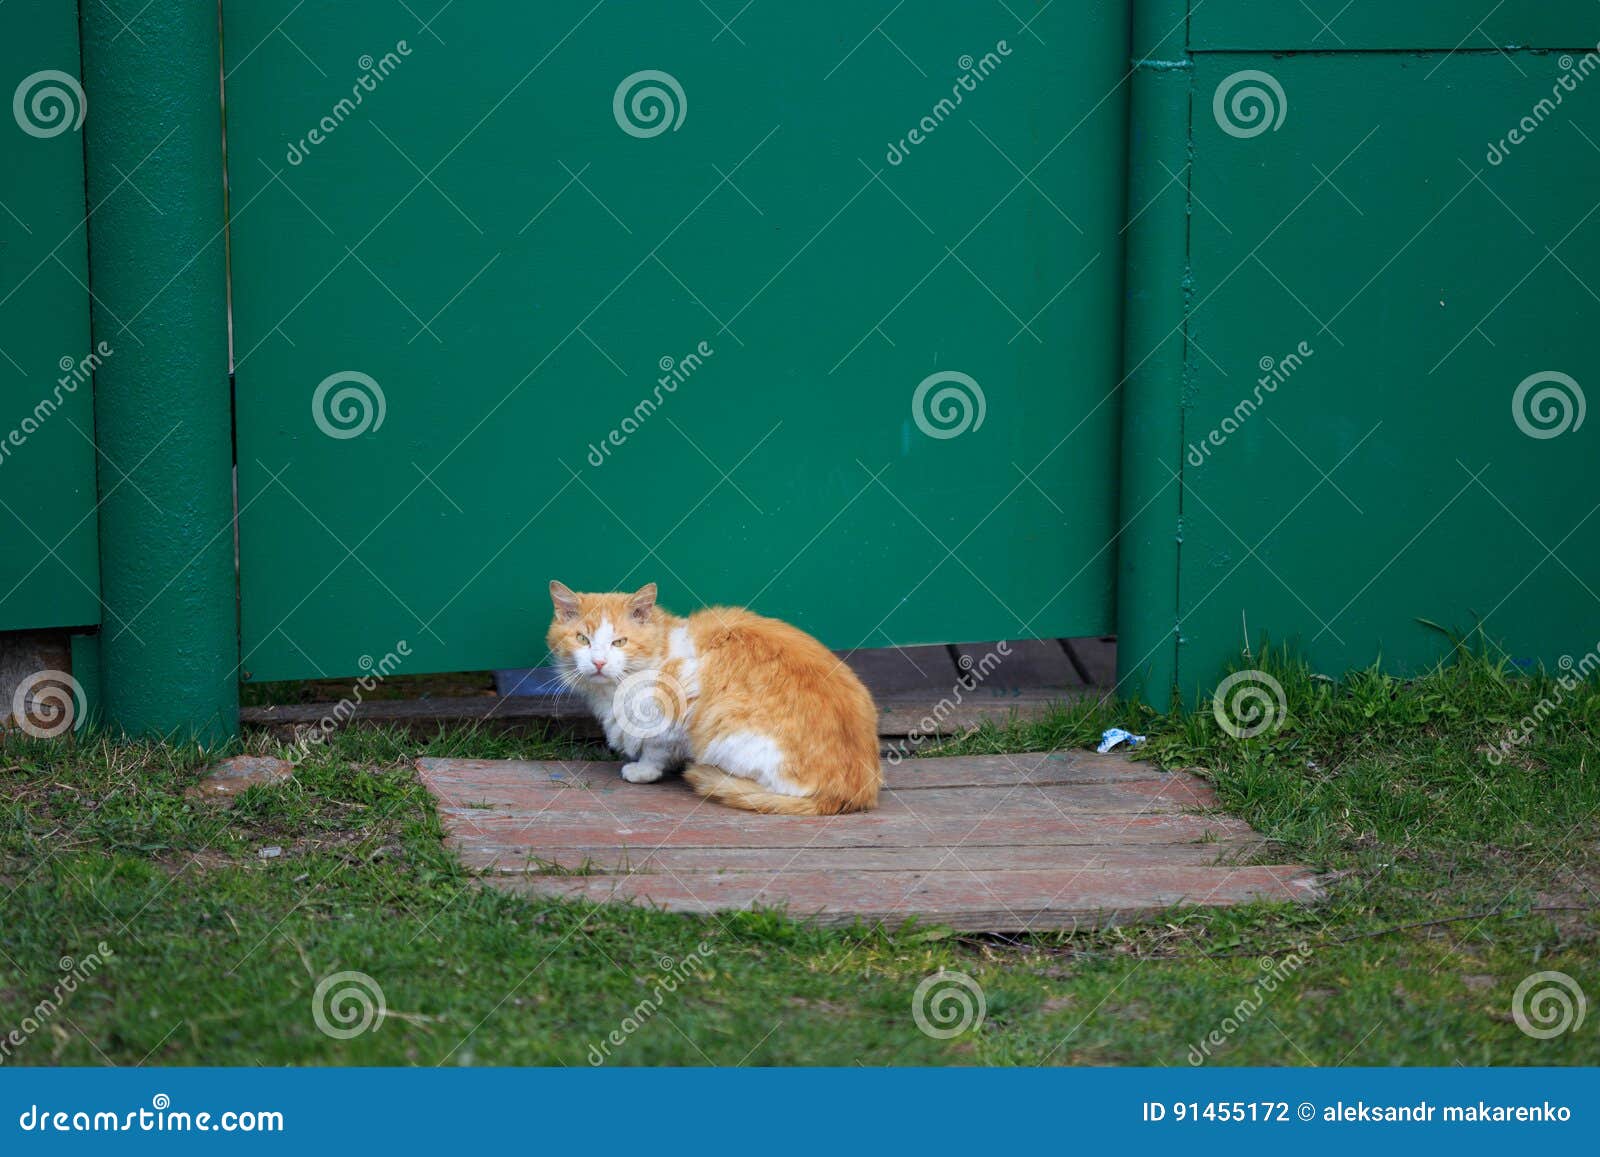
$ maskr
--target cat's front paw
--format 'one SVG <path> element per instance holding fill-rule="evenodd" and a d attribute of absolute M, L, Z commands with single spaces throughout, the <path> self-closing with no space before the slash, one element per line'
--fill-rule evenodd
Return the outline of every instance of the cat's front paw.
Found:
<path fill-rule="evenodd" d="M 648 783 L 658 781 L 663 774 L 663 767 L 640 762 L 634 762 L 623 765 L 621 770 L 622 777 L 627 781 L 633 783 Z"/>

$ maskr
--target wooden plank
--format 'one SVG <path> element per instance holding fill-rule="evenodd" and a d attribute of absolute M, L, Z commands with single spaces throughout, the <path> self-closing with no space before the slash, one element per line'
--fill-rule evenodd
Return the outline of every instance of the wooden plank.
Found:
<path fill-rule="evenodd" d="M 725 808 L 696 797 L 678 776 L 650 785 L 625 784 L 613 763 L 418 759 L 419 776 L 439 800 L 448 845 L 468 867 L 500 886 L 532 895 L 651 904 L 673 911 L 703 913 L 770 905 L 825 924 L 900 923 L 909 916 L 968 929 L 1018 931 L 1083 927 L 1154 916 L 1175 905 L 1315 899 L 1315 879 L 1301 866 L 1239 864 L 1258 855 L 1266 842 L 1238 818 L 1193 812 L 1216 804 L 1205 781 L 1117 756 L 1074 751 L 905 761 L 886 768 L 889 787 L 873 813 L 833 817 L 764 816 Z"/>
<path fill-rule="evenodd" d="M 846 875 L 867 872 L 922 870 L 1071 870 L 1159 865 L 1219 866 L 1240 863 L 1262 851 L 1264 840 L 1128 846 L 998 846 L 967 843 L 954 847 L 859 848 L 752 848 L 621 845 L 562 848 L 531 848 L 525 845 L 496 844 L 482 838 L 452 841 L 465 868 L 521 874 L 550 870 L 623 874 L 631 872 L 830 871 Z"/>
<path fill-rule="evenodd" d="M 910 693 L 921 693 L 916 698 L 933 703 L 947 693 L 957 678 L 957 671 L 947 648 L 941 644 L 897 648 L 871 648 L 837 653 L 852 669 L 877 699 Z"/>
<path fill-rule="evenodd" d="M 961 669 L 976 685 L 971 694 L 980 699 L 987 698 L 998 701 L 1044 690 L 1082 690 L 1086 684 L 1057 640 L 1028 639 L 1005 642 L 1006 654 L 1000 654 L 995 643 L 959 644 L 955 647 Z"/>
<path fill-rule="evenodd" d="M 1216 806 L 1216 799 L 1210 787 L 1190 777 L 1173 777 L 1165 781 L 1139 780 L 1116 784 L 1025 785 L 1002 787 L 960 787 L 884 793 L 873 815 L 918 819 L 959 818 L 975 823 L 998 817 L 1025 817 L 1051 811 L 1075 818 L 1172 813 Z M 474 784 L 461 786 L 448 795 L 440 794 L 441 805 L 452 810 L 485 810 L 509 818 L 533 816 L 556 810 L 567 816 L 614 817 L 621 821 L 687 816 L 711 806 L 693 793 L 684 781 L 675 776 L 650 784 L 636 785 L 617 779 L 613 788 L 566 790 L 520 784 Z"/>
<path fill-rule="evenodd" d="M 1254 838 L 1251 829 L 1240 820 L 1224 816 L 1181 814 L 1063 815 L 1044 809 L 1035 815 L 969 816 L 917 816 L 876 812 L 840 817 L 799 817 L 759 815 L 708 804 L 685 815 L 656 815 L 610 807 L 573 814 L 555 806 L 534 815 L 507 816 L 490 809 L 441 807 L 446 827 L 457 837 L 532 848 L 603 846 L 826 847 L 908 847 L 953 846 L 965 843 L 1012 846 L 1043 845 L 1107 846 L 1185 843 Z"/>
<path fill-rule="evenodd" d="M 1133 761 L 1121 755 L 1079 751 L 911 759 L 884 766 L 885 787 L 892 791 L 956 787 L 999 787 L 1027 784 L 1119 783 L 1193 778 L 1163 771 L 1151 763 Z M 435 791 L 446 792 L 457 784 L 516 785 L 553 789 L 565 787 L 610 788 L 620 783 L 619 762 L 483 760 L 423 757 L 415 762 L 423 778 Z"/>
<path fill-rule="evenodd" d="M 864 923 L 896 926 L 909 917 L 963 929 L 1018 932 L 1095 927 L 1135 918 L 1149 918 L 1177 905 L 1215 906 L 1254 901 L 1304 902 L 1320 895 L 1315 878 L 1306 869 L 1285 867 L 1187 867 L 1155 866 L 1043 871 L 890 871 L 873 874 L 871 891 L 847 875 L 835 872 L 731 872 L 719 875 L 535 876 L 493 878 L 497 887 L 523 894 L 595 901 L 625 901 L 677 912 L 701 914 L 758 907 L 786 908 L 790 914 L 828 927 Z"/>
<path fill-rule="evenodd" d="M 1091 687 L 1102 689 L 1110 689 L 1116 686 L 1116 640 L 1114 636 L 1104 636 L 1067 639 L 1061 641 L 1063 646 L 1070 654 L 1075 663 L 1082 668 Z"/>

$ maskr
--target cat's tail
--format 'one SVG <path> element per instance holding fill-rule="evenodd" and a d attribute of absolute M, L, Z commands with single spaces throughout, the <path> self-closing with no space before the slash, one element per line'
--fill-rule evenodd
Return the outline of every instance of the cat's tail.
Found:
<path fill-rule="evenodd" d="M 825 795 L 798 796 L 769 791 L 753 780 L 731 775 L 716 767 L 698 763 L 687 766 L 683 775 L 697 793 L 715 802 L 741 809 L 768 814 L 797 815 L 831 815 L 868 809 L 876 802 L 874 789 L 871 799 L 846 799 Z"/>

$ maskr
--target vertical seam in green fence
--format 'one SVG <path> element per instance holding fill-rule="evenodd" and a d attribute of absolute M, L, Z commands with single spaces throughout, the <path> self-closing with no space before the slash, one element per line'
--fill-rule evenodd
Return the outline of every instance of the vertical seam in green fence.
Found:
<path fill-rule="evenodd" d="M 1160 708 L 1169 704 L 1178 682 L 1178 557 L 1181 535 L 1182 410 L 1188 385 L 1187 312 L 1191 288 L 1188 266 L 1192 61 L 1187 51 L 1189 0 L 1138 0 L 1133 11 L 1125 312 L 1121 489 L 1117 611 L 1119 691 L 1139 695 Z"/>

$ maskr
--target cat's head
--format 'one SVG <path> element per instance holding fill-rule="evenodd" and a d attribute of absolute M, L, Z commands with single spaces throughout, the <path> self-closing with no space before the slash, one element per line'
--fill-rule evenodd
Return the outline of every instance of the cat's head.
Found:
<path fill-rule="evenodd" d="M 552 579 L 550 587 L 554 615 L 546 637 L 549 649 L 557 664 L 575 685 L 610 685 L 621 681 L 626 675 L 645 666 L 658 664 L 667 647 L 667 628 L 664 614 L 656 605 L 657 586 L 652 582 L 632 593 L 579 593 Z"/>

